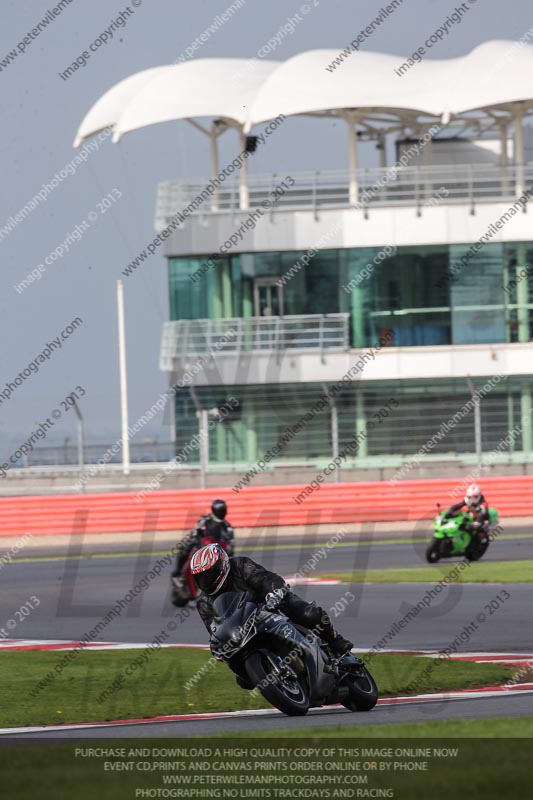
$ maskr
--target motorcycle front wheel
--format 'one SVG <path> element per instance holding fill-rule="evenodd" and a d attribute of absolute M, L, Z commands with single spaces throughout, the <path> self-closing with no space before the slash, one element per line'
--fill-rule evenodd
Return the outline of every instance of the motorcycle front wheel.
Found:
<path fill-rule="evenodd" d="M 370 672 L 363 665 L 355 671 L 351 672 L 344 682 L 349 687 L 349 696 L 342 703 L 349 711 L 368 711 L 375 707 L 378 700 L 378 688 Z"/>
<path fill-rule="evenodd" d="M 284 713 L 289 716 L 305 715 L 309 708 L 310 702 L 307 690 L 302 684 L 294 670 L 283 662 L 283 658 L 276 653 L 265 651 L 259 651 L 252 654 L 246 659 L 245 666 L 248 675 L 252 683 L 271 704 Z"/>
<path fill-rule="evenodd" d="M 435 563 L 440 560 L 441 556 L 440 552 L 439 543 L 437 540 L 432 540 L 428 546 L 426 550 L 426 560 L 431 564 Z"/>

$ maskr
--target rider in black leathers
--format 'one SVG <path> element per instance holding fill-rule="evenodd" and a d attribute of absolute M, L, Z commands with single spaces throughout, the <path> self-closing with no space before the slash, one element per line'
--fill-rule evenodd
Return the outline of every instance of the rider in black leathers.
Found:
<path fill-rule="evenodd" d="M 175 566 L 171 578 L 173 587 L 172 600 L 173 604 L 179 607 L 185 604 L 182 598 L 184 586 L 183 572 L 191 553 L 194 548 L 202 547 L 207 536 L 213 537 L 218 541 L 224 541 L 229 555 L 233 555 L 234 547 L 234 530 L 230 523 L 226 520 L 227 508 L 225 501 L 221 499 L 215 499 L 211 506 L 211 513 L 200 518 L 194 529 L 179 543 Z"/>
<path fill-rule="evenodd" d="M 314 630 L 331 648 L 336 655 L 340 656 L 352 649 L 353 643 L 347 640 L 334 629 L 330 618 L 326 611 L 314 603 L 308 603 L 291 591 L 281 576 L 269 571 L 248 557 L 229 558 L 229 568 L 227 576 L 219 590 L 202 594 L 197 601 L 197 609 L 208 630 L 213 617 L 212 599 L 224 592 L 250 592 L 253 601 L 257 603 L 270 602 L 274 599 L 274 604 L 295 623 Z M 193 574 L 200 588 L 205 588 L 198 580 L 198 576 Z M 221 558 L 225 560 L 228 555 L 222 553 Z"/>

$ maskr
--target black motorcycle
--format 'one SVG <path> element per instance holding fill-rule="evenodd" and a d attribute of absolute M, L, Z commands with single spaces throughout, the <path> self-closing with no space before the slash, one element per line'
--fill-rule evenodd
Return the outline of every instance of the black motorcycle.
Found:
<path fill-rule="evenodd" d="M 351 711 L 369 711 L 377 704 L 378 690 L 374 680 L 362 661 L 350 653 L 337 658 L 327 645 L 309 630 L 293 623 L 279 610 L 271 611 L 267 606 L 254 603 L 249 593 L 228 592 L 220 595 L 213 601 L 214 619 L 211 624 L 210 650 L 218 660 L 225 661 L 237 676 L 237 683 L 244 689 L 256 689 L 274 706 L 289 716 L 305 715 L 311 707 L 340 703 Z"/>

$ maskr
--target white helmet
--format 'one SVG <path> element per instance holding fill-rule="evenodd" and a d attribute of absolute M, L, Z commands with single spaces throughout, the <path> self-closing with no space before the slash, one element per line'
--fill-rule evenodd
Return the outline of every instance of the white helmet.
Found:
<path fill-rule="evenodd" d="M 478 505 L 481 499 L 482 494 L 481 490 L 479 486 L 475 484 L 471 484 L 467 489 L 465 498 L 464 499 L 465 503 L 469 508 L 474 507 Z"/>

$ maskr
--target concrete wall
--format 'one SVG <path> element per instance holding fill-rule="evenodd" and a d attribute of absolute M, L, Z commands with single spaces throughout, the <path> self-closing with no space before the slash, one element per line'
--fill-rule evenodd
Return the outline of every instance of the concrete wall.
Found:
<path fill-rule="evenodd" d="M 54 468 L 49 470 L 45 469 L 17 470 L 9 473 L 0 484 L 0 496 L 43 494 L 77 494 L 78 474 L 76 470 Z M 85 483 L 87 493 L 126 491 L 141 491 L 163 468 L 164 464 L 134 466 L 130 475 L 125 477 L 117 468 L 106 468 Z M 293 465 L 279 467 L 257 474 L 249 486 L 272 485 L 305 484 L 314 479 L 318 471 L 316 466 Z M 430 478 L 455 478 L 462 480 L 474 471 L 476 465 L 458 460 L 445 461 L 424 461 L 405 476 L 411 480 Z M 392 478 L 398 469 L 394 467 L 347 469 L 341 471 L 341 482 L 362 481 L 386 481 Z M 183 469 L 169 474 L 159 488 L 164 490 L 200 488 L 200 475 L 198 469 Z M 515 463 L 511 464 L 494 464 L 486 468 L 476 480 L 482 484 L 484 477 L 533 474 L 533 463 Z M 243 472 L 239 470 L 231 471 L 227 470 L 208 473 L 207 488 L 227 488 L 226 497 L 229 502 L 235 494 L 230 488 L 242 477 Z M 387 492 L 388 486 L 384 484 L 383 492 Z M 333 475 L 326 481 L 334 482 Z"/>

